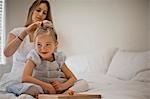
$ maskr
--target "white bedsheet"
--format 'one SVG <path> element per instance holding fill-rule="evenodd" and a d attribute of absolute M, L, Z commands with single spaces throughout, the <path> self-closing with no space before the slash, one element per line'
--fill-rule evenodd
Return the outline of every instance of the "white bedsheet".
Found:
<path fill-rule="evenodd" d="M 15 99 L 17 97 L 15 95 L 11 93 L 3 92 L 0 91 L 0 99 Z"/>
<path fill-rule="evenodd" d="M 83 92 L 86 93 L 93 93 L 100 94 L 102 95 L 102 99 L 150 99 L 150 83 L 134 81 L 125 81 L 121 80 L 111 77 L 110 77 L 106 75 L 98 74 L 93 74 L 95 73 L 88 75 L 85 74 L 77 78 L 83 78 L 89 82 L 89 84 L 90 88 L 88 92 Z M 35 99 L 27 95 L 24 95 L 24 98 L 20 97 L 17 97 L 10 93 L 8 93 L 0 92 L 0 99 Z"/>
<path fill-rule="evenodd" d="M 31 96 L 26 94 L 23 94 L 18 97 L 17 98 L 14 94 L 0 91 L 0 99 L 36 99 Z"/>
<path fill-rule="evenodd" d="M 150 99 L 150 83 L 134 81 L 125 81 L 110 77 L 109 77 L 106 75 L 98 75 L 92 74 L 90 75 L 85 75 L 81 77 L 86 78 L 84 79 L 88 80 L 90 86 L 90 90 L 87 92 L 100 94 L 102 95 L 102 99 Z M 87 93 L 86 91 L 85 93 Z"/>

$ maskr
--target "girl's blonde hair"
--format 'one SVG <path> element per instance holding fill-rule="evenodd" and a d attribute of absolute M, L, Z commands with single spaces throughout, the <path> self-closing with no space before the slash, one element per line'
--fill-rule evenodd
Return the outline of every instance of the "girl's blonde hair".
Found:
<path fill-rule="evenodd" d="M 52 26 L 45 24 L 41 23 L 43 24 L 38 28 L 36 30 L 34 33 L 34 42 L 36 38 L 39 34 L 48 33 L 48 35 L 50 35 L 54 41 L 55 42 L 57 42 L 57 35 L 55 30 Z"/>
<path fill-rule="evenodd" d="M 48 20 L 52 22 L 53 24 L 52 18 L 50 5 L 49 1 L 45 0 L 35 0 L 29 9 L 26 23 L 25 22 L 25 27 L 29 26 L 32 22 L 32 15 L 36 8 L 38 6 L 42 3 L 45 3 L 47 5 L 48 9 L 47 15 L 45 19 L 46 20 Z"/>

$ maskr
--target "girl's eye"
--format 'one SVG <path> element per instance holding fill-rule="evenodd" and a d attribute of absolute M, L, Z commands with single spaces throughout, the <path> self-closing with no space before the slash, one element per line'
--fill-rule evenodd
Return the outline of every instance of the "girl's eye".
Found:
<path fill-rule="evenodd" d="M 46 46 L 50 46 L 52 44 L 46 44 Z"/>
<path fill-rule="evenodd" d="M 38 9 L 35 11 L 39 12 L 42 11 Z"/>

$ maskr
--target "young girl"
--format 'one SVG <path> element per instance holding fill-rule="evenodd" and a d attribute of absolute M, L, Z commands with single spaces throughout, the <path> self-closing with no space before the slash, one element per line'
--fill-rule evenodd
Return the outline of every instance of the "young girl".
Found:
<path fill-rule="evenodd" d="M 65 57 L 63 53 L 61 52 L 57 52 L 58 41 L 57 40 L 57 36 L 54 29 L 50 27 L 47 25 L 42 24 L 42 26 L 38 28 L 34 34 L 36 34 L 34 37 L 34 49 L 31 50 L 27 56 L 27 60 L 26 61 L 23 75 L 22 80 L 24 88 L 26 88 L 22 93 L 30 94 L 31 95 L 35 96 L 36 94 L 43 93 L 55 94 L 56 93 L 63 93 L 71 95 L 75 92 L 80 92 L 85 91 L 88 89 L 88 85 L 86 81 L 82 80 L 77 81 L 77 79 L 74 75 L 65 64 Z M 12 87 L 7 89 L 10 91 L 13 91 L 11 90 L 13 86 L 10 86 Z M 30 82 L 31 86 L 27 84 L 29 84 Z M 27 86 L 29 87 L 24 87 Z M 18 87 L 14 88 L 15 89 Z"/>

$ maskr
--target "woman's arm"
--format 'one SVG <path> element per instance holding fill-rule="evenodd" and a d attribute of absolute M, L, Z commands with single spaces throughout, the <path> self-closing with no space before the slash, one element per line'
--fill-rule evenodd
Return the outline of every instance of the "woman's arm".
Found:
<path fill-rule="evenodd" d="M 6 45 L 4 51 L 4 55 L 7 57 L 9 57 L 13 55 L 16 51 L 25 37 L 29 34 L 34 33 L 34 31 L 35 31 L 37 27 L 41 25 L 41 23 L 42 22 L 38 21 L 34 23 L 33 23 L 30 25 L 22 32 L 17 36 L 16 36 L 12 33 L 11 32 L 8 36 Z"/>
<path fill-rule="evenodd" d="M 30 60 L 26 60 L 28 61 L 26 62 L 23 74 L 22 81 L 23 82 L 33 83 L 40 86 L 45 90 L 46 90 L 50 93 L 56 93 L 55 89 L 54 88 L 50 83 L 46 83 L 37 79 L 33 77 L 32 78 L 32 73 L 33 69 L 35 66 L 35 64 L 31 61 L 33 60 L 28 59 Z"/>
<path fill-rule="evenodd" d="M 7 37 L 7 43 L 6 43 L 5 49 L 4 49 L 4 54 L 6 57 L 12 56 L 16 51 L 22 42 L 22 40 L 25 38 L 26 35 L 28 34 L 24 31 L 20 33 L 20 35 L 17 37 L 17 36 L 14 35 L 13 33 L 8 34 L 8 37 Z M 18 39 L 21 38 L 22 40 Z M 20 37 L 18 38 L 18 37 Z"/>

